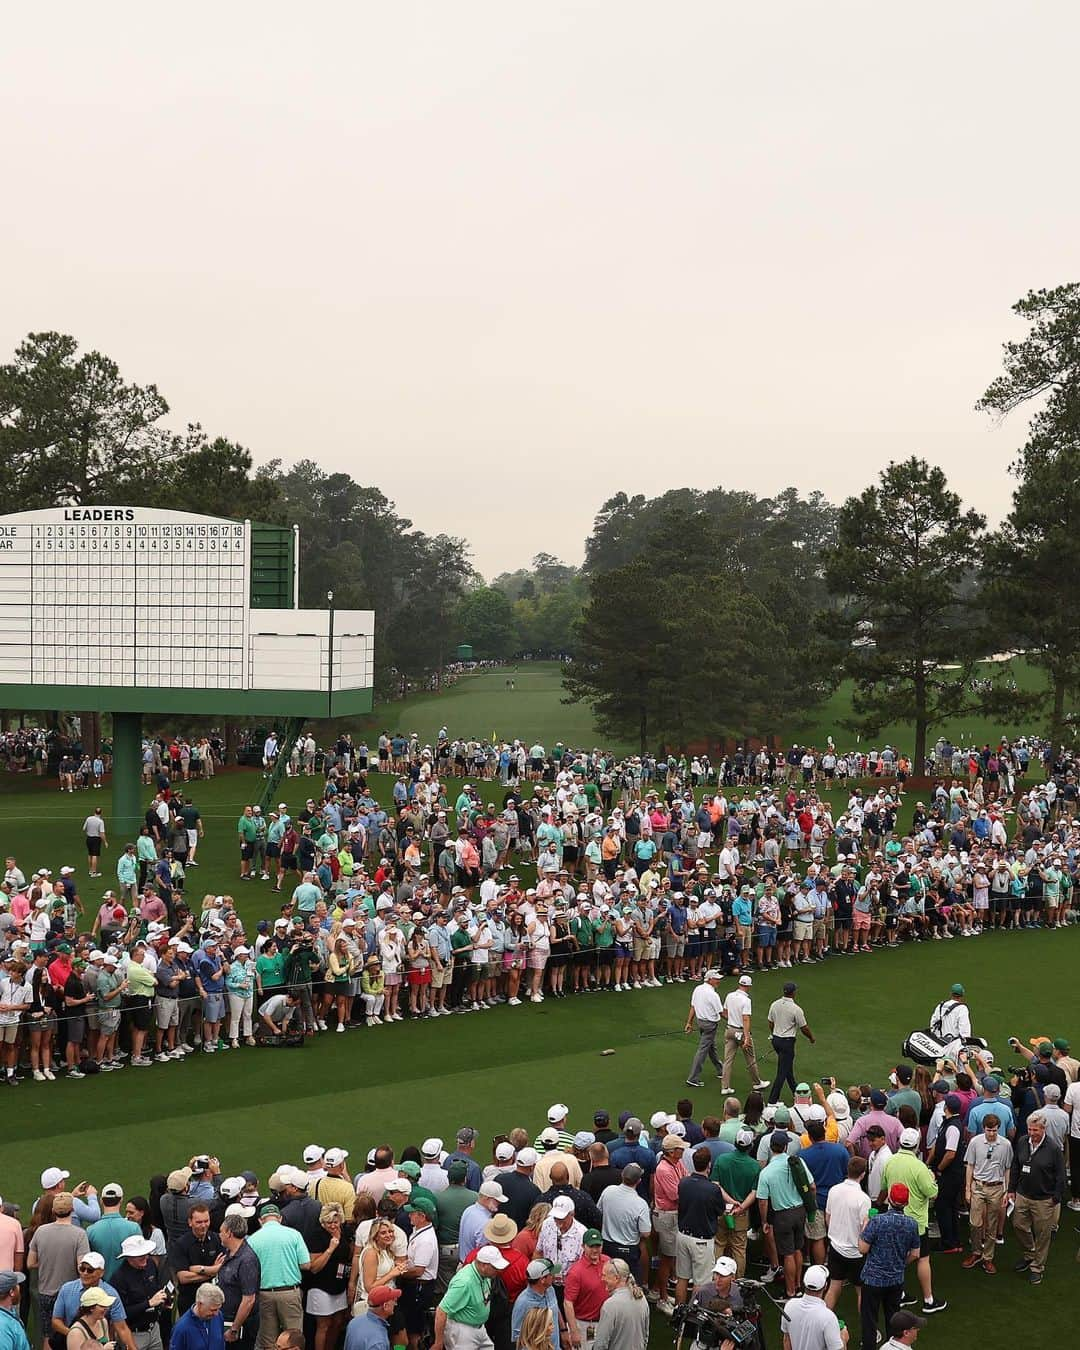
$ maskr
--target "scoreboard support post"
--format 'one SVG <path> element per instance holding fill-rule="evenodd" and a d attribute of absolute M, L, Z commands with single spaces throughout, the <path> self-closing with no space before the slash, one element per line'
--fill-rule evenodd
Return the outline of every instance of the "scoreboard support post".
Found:
<path fill-rule="evenodd" d="M 129 712 L 113 712 L 112 717 L 113 732 L 112 799 L 113 821 L 109 824 L 116 840 L 129 841 L 138 835 L 143 821 L 142 790 L 142 714 Z"/>

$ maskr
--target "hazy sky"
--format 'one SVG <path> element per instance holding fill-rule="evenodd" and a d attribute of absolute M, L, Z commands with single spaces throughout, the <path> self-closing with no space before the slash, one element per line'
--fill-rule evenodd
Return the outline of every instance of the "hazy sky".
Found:
<path fill-rule="evenodd" d="M 27 330 L 58 328 L 113 356 L 130 379 L 158 382 L 177 418 L 245 442 L 257 459 L 310 457 L 382 488 L 421 529 L 466 535 L 485 575 L 521 565 L 542 548 L 577 563 L 595 510 L 616 490 L 654 494 L 672 486 L 821 490 L 836 500 L 866 484 L 887 460 L 916 452 L 942 464 L 966 500 L 997 518 L 1008 502 L 1006 467 L 1023 436 L 1022 420 L 996 427 L 972 405 L 999 365 L 999 343 L 1018 330 L 1008 308 L 1026 289 L 1080 278 L 1080 176 L 1076 171 L 1078 6 L 961 0 L 914 5 L 557 0 L 283 4 L 7 6 L 0 52 L 2 152 L 0 351 L 4 359 Z"/>

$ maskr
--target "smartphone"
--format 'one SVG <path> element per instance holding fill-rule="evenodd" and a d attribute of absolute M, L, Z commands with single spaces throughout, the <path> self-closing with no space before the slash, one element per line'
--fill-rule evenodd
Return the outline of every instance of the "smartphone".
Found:
<path fill-rule="evenodd" d="M 166 1282 L 164 1287 L 170 1298 L 174 1296 L 176 1291 L 175 1283 L 171 1280 Z"/>

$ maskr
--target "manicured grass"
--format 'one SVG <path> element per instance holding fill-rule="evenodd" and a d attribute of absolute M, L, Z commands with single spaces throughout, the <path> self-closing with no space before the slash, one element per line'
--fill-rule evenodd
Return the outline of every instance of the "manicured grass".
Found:
<path fill-rule="evenodd" d="M 427 693 L 413 695 L 402 701 L 381 705 L 371 716 L 357 720 L 354 741 L 364 734 L 373 750 L 380 732 L 410 734 L 415 731 L 424 743 L 435 744 L 439 731 L 445 724 L 451 737 L 510 740 L 517 738 L 531 745 L 538 739 L 549 752 L 558 740 L 575 747 L 603 746 L 622 753 L 636 749 L 630 742 L 614 743 L 598 734 L 590 707 L 579 702 L 562 703 L 561 666 L 556 662 L 522 662 L 500 669 L 465 675 L 441 694 Z M 506 688 L 509 679 L 514 681 L 515 689 Z"/>
<path fill-rule="evenodd" d="M 251 1166 L 263 1177 L 314 1140 L 348 1148 L 357 1166 L 370 1146 L 385 1140 L 399 1147 L 436 1132 L 449 1140 L 461 1124 L 475 1124 L 484 1140 L 519 1124 L 537 1133 L 552 1100 L 569 1102 L 573 1128 L 587 1128 L 597 1105 L 647 1116 L 683 1096 L 693 1043 L 680 1033 L 690 989 L 678 986 L 658 990 L 597 994 L 456 1017 L 318 1037 L 301 1051 L 250 1049 L 75 1082 L 27 1083 L 1 1097 L 5 1145 L 0 1193 L 29 1205 L 43 1167 L 58 1164 L 98 1184 L 118 1179 L 129 1193 L 145 1191 L 150 1174 L 180 1165 L 198 1151 L 216 1151 L 228 1172 Z M 1062 991 L 1070 987 L 1080 949 L 1080 933 L 1068 931 L 989 935 L 832 961 L 797 972 L 800 994 L 819 1043 L 800 1047 L 799 1072 L 809 1077 L 832 1073 L 844 1082 L 884 1080 L 908 1030 L 924 1025 L 932 1005 L 958 977 L 968 988 L 977 1029 L 1003 1057 L 1006 1035 L 1080 1035 L 1062 1012 Z M 995 1280 L 959 1269 L 959 1258 L 937 1258 L 937 1289 L 954 1304 L 923 1336 L 928 1345 L 962 1329 L 978 1344 L 1004 1345 L 1006 1326 L 1018 1326 L 1025 1310 L 1038 1308 L 1039 1325 L 1050 1337 L 1072 1328 L 1068 1301 L 1053 1296 L 1060 1281 L 1073 1276 L 1073 1216 L 1065 1210 L 1045 1286 L 1033 1291 L 1010 1271 L 1016 1248 L 1010 1233 Z M 42 784 L 5 779 L 0 785 L 0 829 L 25 870 L 71 862 L 85 879 L 80 827 L 92 794 L 61 795 Z M 227 773 L 194 791 L 208 823 L 201 868 L 192 872 L 189 893 L 232 891 L 247 921 L 274 912 L 266 883 L 236 884 L 235 820 L 244 802 L 259 796 L 258 773 Z M 786 973 L 758 976 L 755 991 L 760 1051 L 765 1051 L 764 1014 Z M 703 1090 L 689 1092 L 700 1115 L 722 1109 L 718 1085 L 711 1077 Z M 313 779 L 287 782 L 281 796 L 295 808 L 319 785 Z M 741 1063 L 736 1070 L 736 1091 L 748 1088 Z M 853 1325 L 855 1307 L 849 1298 L 841 1310 Z M 111 870 L 120 841 L 114 841 L 105 865 Z M 88 910 L 101 892 L 89 890 Z"/>

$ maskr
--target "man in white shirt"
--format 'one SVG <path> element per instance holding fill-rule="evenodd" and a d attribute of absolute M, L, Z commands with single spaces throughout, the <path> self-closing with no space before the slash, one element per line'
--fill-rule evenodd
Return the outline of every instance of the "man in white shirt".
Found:
<path fill-rule="evenodd" d="M 718 969 L 710 969 L 705 972 L 702 984 L 696 987 L 691 997 L 690 1006 L 684 1030 L 689 1035 L 696 1021 L 699 1032 L 699 1041 L 690 1072 L 686 1081 L 689 1086 L 700 1088 L 704 1086 L 700 1075 L 707 1057 L 712 1063 L 720 1076 L 723 1066 L 717 1052 L 715 1041 L 718 1027 L 724 1017 L 724 1003 L 716 989 L 722 977 Z"/>
<path fill-rule="evenodd" d="M 824 1265 L 812 1265 L 806 1270 L 803 1281 L 805 1294 L 802 1299 L 790 1298 L 781 1315 L 784 1350 L 842 1350 L 848 1342 L 847 1328 L 841 1329 L 837 1316 L 826 1303 L 823 1294 L 829 1283 L 829 1272 Z"/>
<path fill-rule="evenodd" d="M 942 1000 L 932 1012 L 929 1025 L 931 1031 L 944 1045 L 943 1055 L 953 1057 L 972 1035 L 970 1011 L 966 1003 L 964 985 L 957 983 L 952 986 L 949 998 Z"/>
<path fill-rule="evenodd" d="M 1080 1082 L 1072 1082 L 1068 1086 L 1064 1100 L 1064 1110 L 1069 1114 L 1070 1120 L 1068 1147 L 1071 1198 L 1068 1203 L 1068 1209 L 1080 1212 Z"/>
<path fill-rule="evenodd" d="M 825 1218 L 828 1241 L 828 1268 L 831 1279 L 825 1299 L 830 1308 L 835 1308 L 846 1281 L 857 1284 L 861 1271 L 863 1259 L 858 1247 L 858 1240 L 866 1224 L 871 1204 L 870 1198 L 861 1186 L 868 1169 L 866 1159 L 855 1157 L 849 1160 L 846 1179 L 830 1188 L 827 1201 Z"/>
<path fill-rule="evenodd" d="M 755 1056 L 751 1028 L 752 1003 L 749 993 L 753 982 L 749 975 L 742 975 L 739 980 L 739 987 L 728 994 L 724 1005 L 726 1020 L 724 1039 L 725 1050 L 722 1071 L 722 1094 L 732 1093 L 731 1074 L 737 1048 L 741 1047 L 754 1089 L 760 1090 L 770 1085 L 768 1080 L 761 1080 Z"/>

